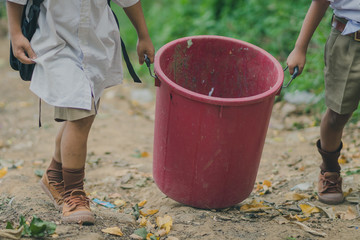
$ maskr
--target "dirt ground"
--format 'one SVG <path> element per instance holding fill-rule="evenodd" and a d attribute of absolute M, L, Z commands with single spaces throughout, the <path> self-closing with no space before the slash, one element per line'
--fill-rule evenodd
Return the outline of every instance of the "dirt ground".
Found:
<path fill-rule="evenodd" d="M 38 98 L 28 90 L 28 84 L 20 80 L 17 72 L 12 71 L 8 65 L 8 39 L 1 39 L 0 46 L 0 170 L 8 166 L 8 171 L 0 180 L 0 229 L 4 229 L 8 220 L 17 224 L 21 215 L 30 220 L 35 215 L 46 221 L 51 221 L 57 224 L 56 234 L 48 238 L 67 239 L 130 239 L 135 230 L 141 228 L 133 215 L 133 207 L 142 201 L 147 200 L 142 211 L 159 210 L 156 214 L 146 217 L 154 226 L 156 217 L 171 216 L 173 224 L 169 233 L 159 239 L 239 239 L 250 240 L 261 239 L 282 240 L 305 239 L 360 239 L 360 227 L 358 207 L 359 177 L 357 170 L 360 166 L 359 141 L 359 127 L 355 124 L 351 124 L 345 129 L 344 148 L 342 160 L 345 193 L 352 189 L 347 201 L 340 205 L 328 206 L 319 202 L 316 197 L 316 182 L 320 160 L 314 145 L 319 136 L 319 127 L 314 126 L 317 117 L 302 114 L 301 107 L 282 102 L 275 103 L 254 190 L 246 200 L 230 208 L 219 210 L 207 210 L 197 209 L 180 204 L 166 197 L 157 187 L 152 178 L 152 163 L 155 98 L 155 90 L 153 86 L 139 85 L 128 83 L 107 90 L 102 99 L 100 111 L 89 137 L 85 187 L 91 199 L 95 198 L 120 205 L 113 208 L 108 208 L 95 203 L 90 204 L 96 216 L 96 223 L 92 226 L 71 225 L 61 224 L 60 213 L 56 211 L 37 183 L 40 178 L 36 175 L 46 169 L 52 155 L 54 145 L 53 140 L 60 125 L 52 120 L 53 109 L 43 103 L 42 112 L 43 128 L 38 128 Z M 125 235 L 121 237 L 107 234 L 100 231 L 110 227 L 119 227 Z M 152 93 L 143 100 L 135 96 L 142 95 Z M 148 229 L 155 233 L 159 230 L 156 227 Z M 307 205 L 307 209 L 299 207 Z"/>

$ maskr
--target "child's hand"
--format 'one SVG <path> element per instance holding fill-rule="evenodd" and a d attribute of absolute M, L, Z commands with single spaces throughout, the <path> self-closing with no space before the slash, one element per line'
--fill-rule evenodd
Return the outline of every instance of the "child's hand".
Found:
<path fill-rule="evenodd" d="M 37 58 L 35 53 L 31 47 L 30 43 L 27 38 L 25 38 L 22 34 L 18 34 L 18 36 L 13 38 L 12 39 L 12 48 L 14 56 L 22 63 L 27 64 L 34 64 L 34 63 L 33 59 Z"/>
<path fill-rule="evenodd" d="M 304 68 L 306 61 L 306 50 L 305 52 L 295 48 L 290 54 L 287 59 L 287 65 L 289 68 L 289 72 L 291 75 L 294 73 L 294 69 L 297 65 L 299 69 L 298 75 L 300 75 L 302 72 Z"/>
<path fill-rule="evenodd" d="M 151 40 L 150 37 L 143 39 L 139 39 L 137 45 L 137 53 L 139 58 L 139 62 L 141 66 L 144 62 L 144 54 L 146 54 L 150 60 L 151 64 L 152 63 L 154 62 L 154 58 L 155 50 Z"/>

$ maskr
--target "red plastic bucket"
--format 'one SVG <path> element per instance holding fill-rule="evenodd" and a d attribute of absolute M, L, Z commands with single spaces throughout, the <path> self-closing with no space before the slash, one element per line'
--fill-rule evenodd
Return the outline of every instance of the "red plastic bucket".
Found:
<path fill-rule="evenodd" d="M 255 181 L 275 96 L 280 90 L 283 83 L 284 74 L 280 64 L 269 53 L 258 47 L 242 41 L 230 38 L 217 36 L 194 36 L 176 40 L 165 45 L 157 53 L 154 66 L 158 82 L 155 119 L 154 154 L 153 170 L 154 180 L 161 191 L 169 197 L 181 203 L 200 208 L 223 208 L 231 206 L 240 202 L 247 198 L 252 191 Z"/>

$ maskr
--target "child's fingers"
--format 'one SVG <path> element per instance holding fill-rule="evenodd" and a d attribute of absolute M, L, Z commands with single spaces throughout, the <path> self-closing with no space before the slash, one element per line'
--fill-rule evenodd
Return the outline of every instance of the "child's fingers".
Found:
<path fill-rule="evenodd" d="M 144 55 L 146 54 L 149 59 L 150 59 L 150 63 L 153 63 L 154 61 L 154 53 L 151 51 L 145 51 L 147 50 L 140 52 L 139 55 L 139 63 L 142 65 L 144 63 L 145 59 Z"/>
<path fill-rule="evenodd" d="M 25 50 L 27 54 L 31 60 L 35 59 L 37 57 L 35 53 L 31 47 L 30 43 L 29 45 L 27 45 L 25 46 Z"/>
<path fill-rule="evenodd" d="M 13 47 L 13 51 L 14 55 L 21 63 L 28 64 L 34 64 L 33 58 L 34 60 L 36 57 L 36 55 L 31 46 L 29 42 L 26 43 L 14 44 Z"/>
<path fill-rule="evenodd" d="M 13 55 L 22 63 L 25 64 L 32 64 L 35 62 L 25 54 L 25 51 L 19 51 L 17 52 L 19 53 Z"/>
<path fill-rule="evenodd" d="M 148 54 L 148 58 L 149 58 L 151 63 L 154 63 L 154 51 L 152 51 Z"/>

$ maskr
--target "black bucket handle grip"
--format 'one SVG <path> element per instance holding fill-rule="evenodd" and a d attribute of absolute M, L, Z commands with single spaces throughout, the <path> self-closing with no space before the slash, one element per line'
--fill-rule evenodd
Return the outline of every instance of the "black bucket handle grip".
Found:
<path fill-rule="evenodd" d="M 289 86 L 294 79 L 298 76 L 299 72 L 299 68 L 297 65 L 294 69 L 294 73 L 292 75 L 290 80 L 287 84 L 282 86 L 282 88 L 285 88 L 289 87 Z M 288 68 L 288 66 L 287 66 L 283 69 L 284 71 L 285 72 Z"/>
<path fill-rule="evenodd" d="M 149 58 L 145 53 L 144 55 L 144 60 L 149 70 L 149 73 L 151 77 L 155 79 L 155 86 L 160 87 L 161 83 L 161 82 L 158 77 L 157 77 L 155 73 L 153 74 L 151 70 L 151 62 Z"/>

